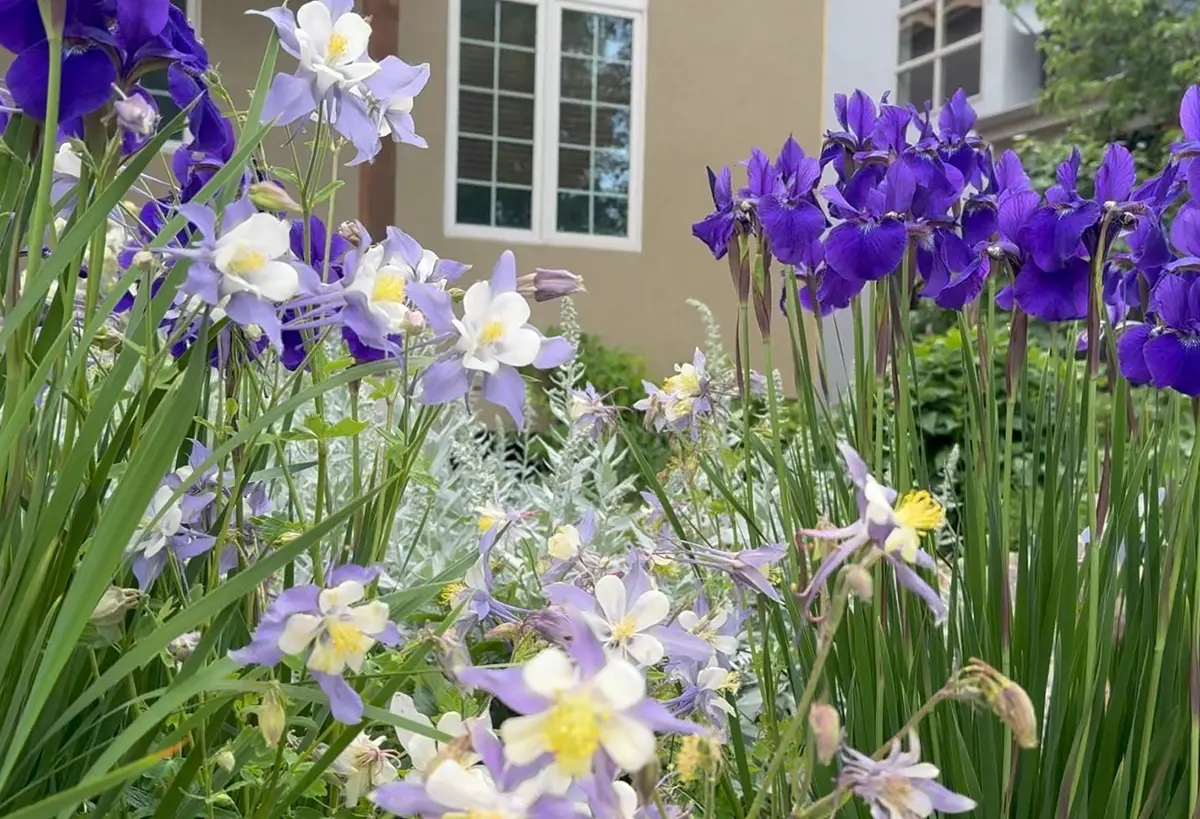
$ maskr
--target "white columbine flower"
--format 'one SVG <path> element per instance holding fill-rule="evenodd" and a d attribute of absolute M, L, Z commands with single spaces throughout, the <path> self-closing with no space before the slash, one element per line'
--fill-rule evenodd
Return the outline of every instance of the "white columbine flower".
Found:
<path fill-rule="evenodd" d="M 385 259 L 385 247 L 381 243 L 369 249 L 358 264 L 353 279 L 346 287 L 346 291 L 363 294 L 366 307 L 374 317 L 385 325 L 389 334 L 398 333 L 406 329 L 408 316 L 410 311 L 405 301 L 406 283 L 412 280 L 411 268 L 395 264 L 390 260 Z"/>
<path fill-rule="evenodd" d="M 352 605 L 363 599 L 365 592 L 363 585 L 357 581 L 348 580 L 333 588 L 323 589 L 318 597 L 319 615 L 306 612 L 291 615 L 278 641 L 279 649 L 286 654 L 300 654 L 312 643 L 313 648 L 308 661 L 308 669 L 320 673 L 341 675 L 347 666 L 357 672 L 361 670 L 366 654 L 387 626 L 389 611 L 386 603 L 376 600 L 357 606 Z"/>
<path fill-rule="evenodd" d="M 378 63 L 363 59 L 372 30 L 369 23 L 357 13 L 346 12 L 334 20 L 328 6 L 318 0 L 312 0 L 299 8 L 296 14 L 296 37 L 300 47 L 300 65 L 316 75 L 319 94 L 324 94 L 331 86 L 338 85 L 344 88 L 352 88 L 378 70 Z"/>
<path fill-rule="evenodd" d="M 343 750 L 329 768 L 343 783 L 343 794 L 345 805 L 352 808 L 358 804 L 363 795 L 377 787 L 398 780 L 398 772 L 390 758 L 394 753 L 380 747 L 385 737 L 381 736 L 372 739 L 363 731 Z"/>
<path fill-rule="evenodd" d="M 172 489 L 167 486 L 160 486 L 156 491 L 134 537 L 135 548 L 143 553 L 146 558 L 154 557 L 166 546 L 169 538 L 178 533 L 182 526 L 182 518 L 181 499 L 171 503 Z M 151 521 L 164 508 L 163 516 L 151 527 Z"/>
<path fill-rule="evenodd" d="M 581 538 L 577 527 L 571 524 L 565 524 L 558 527 L 550 538 L 548 544 L 548 551 L 551 556 L 561 560 L 569 560 L 577 556 L 581 547 Z"/>
<path fill-rule="evenodd" d="M 463 365 L 466 369 L 495 374 L 502 365 L 522 367 L 532 364 L 540 352 L 542 339 L 539 333 L 527 324 L 530 314 L 529 305 L 521 295 L 514 291 L 503 292 L 494 296 L 489 282 L 481 281 L 473 284 L 466 292 L 463 302 L 463 318 L 453 320 L 460 337 L 456 347 L 464 353 Z"/>
<path fill-rule="evenodd" d="M 57 150 L 54 162 L 54 173 L 78 179 L 81 174 L 82 168 L 81 158 L 71 143 L 67 141 L 62 143 Z"/>
<path fill-rule="evenodd" d="M 614 575 L 607 575 L 595 583 L 595 596 L 603 613 L 603 617 L 592 612 L 582 613 L 597 638 L 609 649 L 644 666 L 651 666 L 659 662 L 665 654 L 665 648 L 658 638 L 645 632 L 662 623 L 669 613 L 670 603 L 666 595 L 660 591 L 653 589 L 644 592 L 635 600 L 629 602 L 624 582 Z"/>
<path fill-rule="evenodd" d="M 448 748 L 447 744 L 409 730 L 397 727 L 396 731 L 397 739 L 410 758 L 413 770 L 410 778 L 421 779 L 431 771 L 431 765 L 440 754 Z M 425 715 L 417 710 L 411 696 L 403 693 L 397 693 L 392 698 L 389 709 L 392 713 L 429 728 L 435 727 L 431 720 Z M 436 724 L 436 730 L 452 737 L 462 737 L 467 735 L 467 728 L 462 717 L 458 712 L 450 711 L 442 715 Z M 459 759 L 462 764 L 469 767 L 480 759 L 473 753 Z"/>
<path fill-rule="evenodd" d="M 279 260 L 290 252 L 290 224 L 267 213 L 256 213 L 233 228 L 216 240 L 213 256 L 213 264 L 222 274 L 220 294 L 223 298 L 238 292 L 249 292 L 260 299 L 276 302 L 287 301 L 299 293 L 299 276 L 293 264 Z"/>
<path fill-rule="evenodd" d="M 676 620 L 682 628 L 713 646 L 715 652 L 722 654 L 729 658 L 734 656 L 738 647 L 738 637 L 734 635 L 726 635 L 718 633 L 728 623 L 729 615 L 727 609 L 723 608 L 709 612 L 703 618 L 690 610 L 681 611 Z"/>

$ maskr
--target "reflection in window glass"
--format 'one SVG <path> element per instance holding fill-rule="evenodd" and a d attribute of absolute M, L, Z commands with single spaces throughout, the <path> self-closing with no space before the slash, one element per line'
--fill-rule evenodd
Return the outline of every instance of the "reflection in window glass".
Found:
<path fill-rule="evenodd" d="M 927 6 L 905 17 L 900 21 L 899 38 L 899 61 L 902 63 L 931 53 L 935 47 L 935 9 Z"/>
<path fill-rule="evenodd" d="M 904 71 L 899 74 L 897 84 L 897 102 L 902 105 L 912 103 L 921 106 L 924 102 L 933 98 L 934 73 L 934 62 L 927 62 Z"/>
<path fill-rule="evenodd" d="M 944 0 L 942 17 L 943 33 L 943 45 L 949 45 L 981 32 L 983 15 L 982 0 Z"/>

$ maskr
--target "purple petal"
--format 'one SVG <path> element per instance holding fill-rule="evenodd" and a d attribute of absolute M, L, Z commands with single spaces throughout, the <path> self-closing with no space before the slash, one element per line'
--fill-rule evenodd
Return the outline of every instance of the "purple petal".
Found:
<path fill-rule="evenodd" d="M 998 209 L 998 227 L 1001 238 L 1014 242 L 1018 239 L 1021 230 L 1037 208 L 1040 198 L 1036 192 L 1029 190 L 1025 190 L 1001 197 Z"/>
<path fill-rule="evenodd" d="M 672 714 L 663 703 L 657 700 L 647 697 L 625 712 L 658 733 L 687 734 L 701 733 L 706 729 L 695 723 L 679 719 Z"/>
<path fill-rule="evenodd" d="M 354 564 L 344 564 L 331 571 L 327 579 L 327 586 L 331 588 L 345 582 L 352 581 L 366 586 L 375 581 L 380 573 L 380 567 L 376 565 L 364 567 Z"/>
<path fill-rule="evenodd" d="M 938 593 L 927 583 L 914 570 L 901 560 L 890 554 L 886 554 L 885 558 L 891 563 L 896 577 L 899 583 L 910 591 L 922 598 L 930 608 L 939 624 L 945 621 L 948 613 L 947 606 Z"/>
<path fill-rule="evenodd" d="M 83 51 L 65 53 L 61 71 L 62 92 L 59 109 L 59 121 L 63 122 L 88 114 L 102 107 L 113 95 L 113 85 L 117 79 L 116 68 L 107 52 L 100 48 L 89 48 Z M 49 71 L 49 45 L 44 41 L 22 52 L 9 67 L 6 77 L 9 91 L 16 105 L 28 115 L 39 120 L 45 119 Z"/>
<path fill-rule="evenodd" d="M 1172 273 L 1161 276 L 1150 295 L 1149 311 L 1157 315 L 1168 326 L 1177 329 L 1189 329 L 1189 310 L 1190 280 L 1181 275 Z"/>
<path fill-rule="evenodd" d="M 1023 191 L 1028 189 L 1030 185 L 1030 178 L 1024 170 L 1019 156 L 1011 150 L 1006 150 L 994 166 L 994 172 L 999 191 Z"/>
<path fill-rule="evenodd" d="M 568 652 L 576 662 L 584 679 L 589 679 L 593 677 L 606 665 L 607 661 L 605 650 L 588 625 L 583 622 L 581 618 L 571 617 L 567 623 L 570 630 L 570 641 Z"/>
<path fill-rule="evenodd" d="M 450 296 L 445 290 L 422 282 L 412 282 L 405 288 L 405 295 L 424 315 L 429 326 L 437 335 L 456 333 L 453 321 L 454 317 Z"/>
<path fill-rule="evenodd" d="M 215 214 L 212 209 L 205 205 L 193 203 L 185 203 L 177 206 L 176 210 L 191 222 L 206 238 L 215 239 L 217 235 L 216 229 Z"/>
<path fill-rule="evenodd" d="M 1160 388 L 1171 388 L 1185 395 L 1192 397 L 1200 396 L 1200 338 L 1184 338 L 1168 332 L 1150 338 L 1143 347 L 1146 364 L 1154 385 Z"/>
<path fill-rule="evenodd" d="M 1180 114 L 1180 123 L 1185 139 L 1189 141 L 1195 141 L 1200 140 L 1200 86 L 1192 85 L 1187 90 L 1181 101 Z"/>
<path fill-rule="evenodd" d="M 286 126 L 306 116 L 317 109 L 318 103 L 315 84 L 310 79 L 294 75 L 278 74 L 275 78 L 265 100 L 261 119 L 264 123 L 274 121 L 277 126 Z"/>
<path fill-rule="evenodd" d="M 164 548 L 148 559 L 142 551 L 138 553 L 133 563 L 132 568 L 133 573 L 138 582 L 139 589 L 143 591 L 147 590 L 161 573 L 165 565 L 168 553 Z"/>
<path fill-rule="evenodd" d="M 793 205 L 781 202 L 775 197 L 767 197 L 758 202 L 757 215 L 771 243 L 771 250 L 780 261 L 787 264 L 808 264 L 808 253 L 814 240 L 819 237 L 825 227 L 825 216 L 819 208 L 804 200 Z"/>
<path fill-rule="evenodd" d="M 472 667 L 458 670 L 457 677 L 462 682 L 489 692 L 507 706 L 520 714 L 530 714 L 542 711 L 550 706 L 550 701 L 530 691 L 523 681 L 521 668 L 491 669 Z"/>
<path fill-rule="evenodd" d="M 276 349 L 282 349 L 281 333 L 282 329 L 276 306 L 263 301 L 248 292 L 239 292 L 231 295 L 224 308 L 226 313 L 232 321 L 243 326 L 257 325 Z"/>
<path fill-rule="evenodd" d="M 844 441 L 838 441 L 838 448 L 846 467 L 849 476 L 857 488 L 863 488 L 870 476 L 870 470 L 858 452 L 854 448 Z"/>
<path fill-rule="evenodd" d="M 733 235 L 736 221 L 731 210 L 718 210 L 710 214 L 702 220 L 692 225 L 692 235 L 706 244 L 716 260 L 720 260 L 726 255 L 729 243 Z"/>
<path fill-rule="evenodd" d="M 1200 256 L 1200 207 L 1190 204 L 1181 209 L 1172 222 L 1170 232 L 1171 242 L 1180 253 L 1189 256 Z M 1200 169 L 1200 163 L 1193 160 L 1191 167 Z"/>
<path fill-rule="evenodd" d="M 1083 319 L 1087 316 L 1088 280 L 1091 273 L 1089 262 L 1081 259 L 1072 259 L 1061 269 L 1046 271 L 1030 260 L 1018 274 L 1013 285 L 1013 294 L 1016 302 L 1026 313 L 1047 321 L 1063 321 Z"/>
<path fill-rule="evenodd" d="M 810 610 L 819 593 L 824 590 L 830 578 L 841 566 L 848 559 L 866 543 L 867 538 L 866 531 L 864 530 L 837 547 L 834 551 L 825 557 L 808 586 L 800 596 L 797 604 L 806 615 Z"/>
<path fill-rule="evenodd" d="M 355 725 L 362 721 L 364 707 L 360 696 L 345 680 L 341 675 L 323 673 L 310 671 L 329 700 L 332 715 L 338 721 L 348 725 Z"/>
<path fill-rule="evenodd" d="M 516 290 L 516 269 L 515 256 L 511 250 L 505 250 L 500 256 L 494 266 L 490 280 L 491 290 L 493 297 L 497 294 Z"/>
<path fill-rule="evenodd" d="M 391 782 L 381 786 L 369 793 L 368 798 L 382 809 L 397 816 L 441 817 L 451 809 L 431 799 L 426 792 L 424 785 L 415 781 Z"/>
<path fill-rule="evenodd" d="M 1140 385 L 1150 383 L 1152 379 L 1152 375 L 1147 365 L 1144 353 L 1144 347 L 1151 334 L 1151 326 L 1143 323 L 1128 325 L 1120 335 L 1117 341 L 1118 361 L 1121 373 L 1131 383 Z"/>
<path fill-rule="evenodd" d="M 226 206 L 222 219 L 221 232 L 226 233 L 255 214 L 257 209 L 247 196 L 235 200 Z"/>
<path fill-rule="evenodd" d="M 504 771 L 505 763 L 503 747 L 499 738 L 484 719 L 473 718 L 465 721 L 472 748 L 482 759 L 485 765 L 492 774 L 494 781 L 499 782 Z"/>
<path fill-rule="evenodd" d="M 139 46 L 160 34 L 167 24 L 170 2 L 166 0 L 117 0 L 116 9 L 118 29 L 124 46 L 130 52 L 135 51 Z"/>
<path fill-rule="evenodd" d="M 566 339 L 560 336 L 543 338 L 538 356 L 533 363 L 534 367 L 540 369 L 550 369 L 563 365 L 573 358 L 576 351 L 574 346 Z"/>
<path fill-rule="evenodd" d="M 848 222 L 836 226 L 826 238 L 825 256 L 827 264 L 835 270 L 841 277 L 852 280 L 877 280 L 893 272 L 901 263 L 908 244 L 907 231 L 903 223 L 895 219 L 887 219 L 879 224 L 864 223 L 860 225 Z"/>
<path fill-rule="evenodd" d="M 771 164 L 769 157 L 758 147 L 752 149 L 750 158 L 743 163 L 747 170 L 747 186 L 740 191 L 742 196 L 756 200 L 767 197 L 773 194 L 778 175 L 777 171 Z M 732 203 L 732 198 L 717 200 L 717 190 L 713 189 L 719 210 Z"/>
<path fill-rule="evenodd" d="M 653 627 L 646 632 L 658 639 L 663 645 L 666 651 L 666 655 L 673 660 L 689 659 L 699 663 L 706 663 L 713 654 L 713 646 L 704 640 L 688 632 L 677 625 Z"/>
<path fill-rule="evenodd" d="M 264 16 L 274 24 L 277 31 L 281 46 L 288 54 L 299 59 L 301 49 L 296 36 L 296 23 L 294 12 L 282 6 L 263 10 L 248 9 L 245 14 Z"/>
<path fill-rule="evenodd" d="M 832 312 L 847 307 L 855 297 L 862 291 L 866 284 L 865 280 L 850 280 L 839 275 L 832 268 L 824 266 L 820 283 L 817 289 L 816 298 L 819 303 L 821 315 L 827 315 Z M 800 304 L 809 311 L 814 310 L 813 295 L 808 287 L 800 289 Z"/>
<path fill-rule="evenodd" d="M 974 127 L 976 120 L 976 113 L 968 101 L 964 91 L 960 87 L 942 108 L 939 114 L 939 128 L 943 136 L 962 138 L 967 136 Z"/>
<path fill-rule="evenodd" d="M 581 588 L 571 583 L 560 582 L 547 585 L 543 590 L 543 594 L 550 603 L 561 606 L 573 608 L 580 612 L 592 613 L 598 610 L 598 602 L 593 596 Z"/>
<path fill-rule="evenodd" d="M 399 97 L 416 97 L 426 85 L 430 77 L 431 72 L 429 63 L 410 65 L 396 56 L 388 55 L 378 63 L 379 69 L 367 79 L 364 83 L 374 96 L 383 100 L 389 100 Z"/>
<path fill-rule="evenodd" d="M 578 532 L 580 537 L 581 543 L 586 544 L 590 543 L 596 532 L 596 525 L 595 510 L 589 506 L 584 512 L 578 527 Z"/>
<path fill-rule="evenodd" d="M 870 135 L 874 129 L 877 120 L 875 102 L 861 90 L 856 90 L 847 102 L 846 112 L 847 124 L 850 129 L 861 141 Z"/>
<path fill-rule="evenodd" d="M 216 540 L 214 536 L 206 534 L 178 536 L 171 540 L 172 549 L 179 560 L 186 561 L 203 554 L 212 548 Z"/>
<path fill-rule="evenodd" d="M 1038 208 L 1029 218 L 1020 232 L 1019 240 L 1040 267 L 1046 271 L 1062 267 L 1067 260 L 1085 255 L 1086 251 L 1082 244 L 1082 234 L 1098 220 L 1099 207 L 1096 203 L 1089 201 L 1075 207 L 1063 210 L 1048 207 Z"/>
<path fill-rule="evenodd" d="M 421 375 L 421 392 L 418 399 L 425 404 L 441 404 L 464 396 L 469 388 L 468 375 L 459 358 L 451 358 L 433 362 Z"/>
<path fill-rule="evenodd" d="M 516 369 L 502 364 L 496 373 L 485 374 L 483 378 L 482 395 L 484 399 L 505 409 L 519 430 L 524 427 L 525 385 L 524 379 Z"/>
<path fill-rule="evenodd" d="M 1096 173 L 1095 186 L 1095 194 L 1100 203 L 1110 202 L 1121 203 L 1128 199 L 1136 178 L 1135 162 L 1132 154 L 1123 146 L 1114 142 L 1107 147 L 1101 164 Z"/>
<path fill-rule="evenodd" d="M 912 778 L 908 780 L 912 787 L 926 794 L 935 811 L 950 814 L 969 812 L 976 807 L 975 801 L 965 796 L 955 793 L 934 780 L 926 779 Z"/>
<path fill-rule="evenodd" d="M 378 125 L 367 110 L 365 102 L 357 97 L 348 93 L 341 93 L 340 104 L 336 106 L 337 113 L 332 123 L 335 130 L 353 144 L 357 150 L 356 156 L 347 164 L 353 166 L 372 159 L 379 151 L 381 147 Z"/>

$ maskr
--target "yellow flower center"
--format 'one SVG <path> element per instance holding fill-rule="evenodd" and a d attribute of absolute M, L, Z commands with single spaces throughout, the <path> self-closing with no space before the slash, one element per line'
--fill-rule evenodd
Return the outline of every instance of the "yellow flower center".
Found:
<path fill-rule="evenodd" d="M 717 689 L 719 691 L 728 691 L 729 693 L 736 694 L 740 688 L 740 674 L 736 671 L 729 671 L 725 679 Z"/>
<path fill-rule="evenodd" d="M 483 345 L 488 345 L 493 344 L 500 340 L 504 333 L 504 326 L 502 322 L 498 320 L 493 320 L 486 324 L 480 332 L 478 338 L 478 342 Z"/>
<path fill-rule="evenodd" d="M 357 626 L 344 620 L 337 619 L 328 622 L 327 627 L 330 644 L 335 654 L 342 657 L 357 655 L 365 652 L 369 645 L 369 640 Z"/>
<path fill-rule="evenodd" d="M 896 506 L 896 522 L 907 529 L 911 529 L 920 535 L 925 535 L 942 525 L 946 518 L 946 511 L 934 496 L 923 490 L 916 492 L 910 492 L 904 496 Z"/>
<path fill-rule="evenodd" d="M 913 788 L 907 778 L 898 776 L 886 778 L 881 789 L 881 801 L 895 812 L 908 807 Z"/>
<path fill-rule="evenodd" d="M 262 268 L 266 261 L 265 257 L 261 252 L 254 250 L 245 250 L 237 253 L 229 263 L 227 272 L 236 275 L 242 275 L 256 271 Z"/>
<path fill-rule="evenodd" d="M 478 529 L 481 533 L 485 533 L 500 521 L 500 518 L 489 514 L 484 514 L 479 517 L 477 524 Z"/>
<path fill-rule="evenodd" d="M 372 301 L 378 301 L 399 303 L 404 301 L 405 295 L 405 282 L 402 277 L 394 275 L 380 275 L 376 280 L 372 293 Z"/>
<path fill-rule="evenodd" d="M 616 622 L 612 627 L 612 641 L 619 644 L 623 644 L 633 637 L 637 632 L 637 625 L 635 619 L 629 615 Z"/>
<path fill-rule="evenodd" d="M 585 694 L 564 694 L 559 698 L 546 717 L 543 729 L 543 739 L 548 750 L 554 755 L 556 763 L 571 776 L 580 778 L 590 773 L 592 757 L 599 747 L 601 728 L 609 716 L 599 710 L 593 700 Z"/>
<path fill-rule="evenodd" d="M 349 45 L 347 38 L 341 34 L 333 33 L 329 38 L 326 53 L 326 61 L 332 61 L 344 59 L 348 55 Z"/>
<path fill-rule="evenodd" d="M 698 396 L 700 392 L 699 376 L 694 366 L 690 364 L 677 365 L 677 375 L 669 377 L 664 381 L 663 388 L 665 392 L 673 392 L 683 397 Z"/>
<path fill-rule="evenodd" d="M 465 591 L 467 587 L 464 582 L 458 581 L 450 583 L 443 587 L 440 595 L 443 602 L 447 605 L 451 603 L 457 598 L 459 594 Z"/>

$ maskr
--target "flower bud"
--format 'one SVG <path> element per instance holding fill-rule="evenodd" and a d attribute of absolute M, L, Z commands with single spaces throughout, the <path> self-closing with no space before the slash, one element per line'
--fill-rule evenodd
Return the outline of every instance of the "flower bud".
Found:
<path fill-rule="evenodd" d="M 276 748 L 284 735 L 286 724 L 286 712 L 281 692 L 272 686 L 263 696 L 258 712 L 258 725 L 261 733 L 267 745 L 272 748 Z"/>
<path fill-rule="evenodd" d="M 214 758 L 215 763 L 228 773 L 232 772 L 236 764 L 236 758 L 230 749 L 226 747 L 216 754 Z"/>
<path fill-rule="evenodd" d="M 168 645 L 167 649 L 169 654 L 178 662 L 184 662 L 191 656 L 197 645 L 201 636 L 199 631 L 192 631 L 179 636 L 171 641 Z"/>
<path fill-rule="evenodd" d="M 274 212 L 285 212 L 298 213 L 302 211 L 301 207 L 288 193 L 282 186 L 274 182 L 265 181 L 252 184 L 248 190 L 250 201 L 260 210 Z"/>
<path fill-rule="evenodd" d="M 465 295 L 465 291 L 460 288 L 453 287 L 446 290 L 446 291 L 453 303 L 461 303 Z"/>
<path fill-rule="evenodd" d="M 873 580 L 870 572 L 860 565 L 854 564 L 846 568 L 846 582 L 852 594 L 861 600 L 869 601 L 873 595 Z"/>
<path fill-rule="evenodd" d="M 135 589 L 128 589 L 110 586 L 104 593 L 91 614 L 89 621 L 93 626 L 101 627 L 120 625 L 124 620 L 126 612 L 135 607 L 141 598 L 141 592 Z"/>
<path fill-rule="evenodd" d="M 525 296 L 533 296 L 536 302 L 544 302 L 586 291 L 581 277 L 566 270 L 537 268 L 534 273 L 523 275 L 517 279 L 517 292 Z"/>
<path fill-rule="evenodd" d="M 132 265 L 144 270 L 150 269 L 154 264 L 156 259 L 155 255 L 148 250 L 143 249 L 136 252 L 132 260 Z"/>
<path fill-rule="evenodd" d="M 650 762 L 637 771 L 633 772 L 632 777 L 634 789 L 638 796 L 639 803 L 644 805 L 653 804 L 655 796 L 659 783 L 661 769 L 656 755 Z"/>
<path fill-rule="evenodd" d="M 1038 746 L 1038 731 L 1037 716 L 1030 698 L 1022 687 L 985 662 L 972 658 L 952 682 L 955 698 L 984 704 L 1012 730 L 1014 738 L 1021 748 L 1033 748 Z"/>
<path fill-rule="evenodd" d="M 404 323 L 406 329 L 411 332 L 418 332 L 425 328 L 426 322 L 424 314 L 416 310 L 411 310 L 406 313 Z"/>
<path fill-rule="evenodd" d="M 811 739 L 814 744 L 818 761 L 822 765 L 827 765 L 837 753 L 841 740 L 840 718 L 836 710 L 831 706 L 825 703 L 816 703 L 810 708 L 808 717 Z"/>
<path fill-rule="evenodd" d="M 362 228 L 361 223 L 354 221 L 344 221 L 339 226 L 336 232 L 348 241 L 357 246 L 361 243 L 362 237 Z"/>
<path fill-rule="evenodd" d="M 144 95 L 137 93 L 118 100 L 114 104 L 114 110 L 118 126 L 122 129 L 137 137 L 145 138 L 153 135 L 157 128 L 160 117 L 159 113 L 153 103 Z"/>

